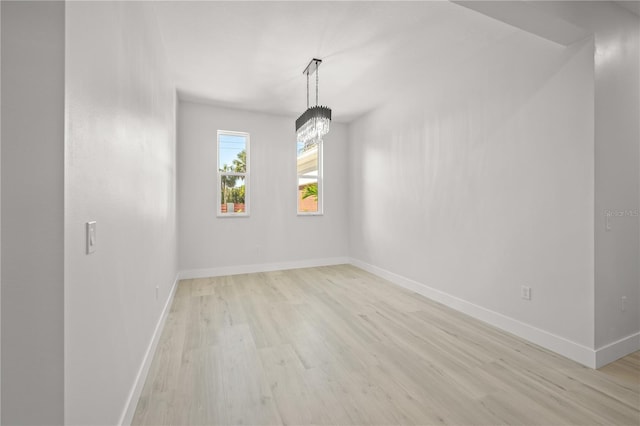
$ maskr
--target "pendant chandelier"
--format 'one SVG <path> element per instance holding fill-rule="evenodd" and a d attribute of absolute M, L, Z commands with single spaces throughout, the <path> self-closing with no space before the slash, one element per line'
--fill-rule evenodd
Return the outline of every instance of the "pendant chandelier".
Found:
<path fill-rule="evenodd" d="M 307 109 L 296 121 L 297 141 L 306 145 L 322 141 L 322 137 L 329 132 L 331 117 L 331 109 L 325 106 L 318 105 L 318 97 L 319 75 L 318 69 L 323 60 L 313 58 L 303 72 L 307 78 Z M 309 77 L 315 72 L 316 76 L 316 105 L 309 108 Z"/>

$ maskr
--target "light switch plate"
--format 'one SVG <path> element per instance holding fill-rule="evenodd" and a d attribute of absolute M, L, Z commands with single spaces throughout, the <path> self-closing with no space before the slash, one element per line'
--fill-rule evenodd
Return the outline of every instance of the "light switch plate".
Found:
<path fill-rule="evenodd" d="M 95 252 L 97 240 L 96 239 L 96 221 L 86 222 L 86 250 L 88 254 Z"/>

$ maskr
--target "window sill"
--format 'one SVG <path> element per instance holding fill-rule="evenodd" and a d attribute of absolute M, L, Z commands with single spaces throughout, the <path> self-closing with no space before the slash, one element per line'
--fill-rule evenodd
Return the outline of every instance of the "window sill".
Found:
<path fill-rule="evenodd" d="M 248 217 L 250 216 L 249 213 L 218 213 L 217 216 L 217 218 L 237 218 Z"/>
<path fill-rule="evenodd" d="M 322 216 L 325 214 L 322 212 L 299 212 L 298 211 L 297 216 Z"/>

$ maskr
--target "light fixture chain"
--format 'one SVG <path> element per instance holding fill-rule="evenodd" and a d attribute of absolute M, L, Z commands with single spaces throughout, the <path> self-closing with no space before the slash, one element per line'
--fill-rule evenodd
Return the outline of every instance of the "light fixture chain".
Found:
<path fill-rule="evenodd" d="M 306 75 L 307 73 L 307 110 L 309 107 L 309 75 L 307 71 Z"/>
<path fill-rule="evenodd" d="M 317 63 L 316 64 L 316 107 L 318 104 L 318 94 L 319 76 L 319 67 Z"/>

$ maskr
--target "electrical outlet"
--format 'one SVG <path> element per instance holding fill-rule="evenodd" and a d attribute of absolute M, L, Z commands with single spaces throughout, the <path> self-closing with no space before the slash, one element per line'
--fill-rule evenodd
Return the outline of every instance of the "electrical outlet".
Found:
<path fill-rule="evenodd" d="M 525 300 L 531 300 L 531 288 L 527 286 L 522 286 L 521 289 L 521 298 Z"/>
<path fill-rule="evenodd" d="M 622 296 L 621 299 L 621 305 L 620 307 L 622 312 L 624 312 L 626 309 L 626 304 L 627 298 L 626 296 Z"/>

